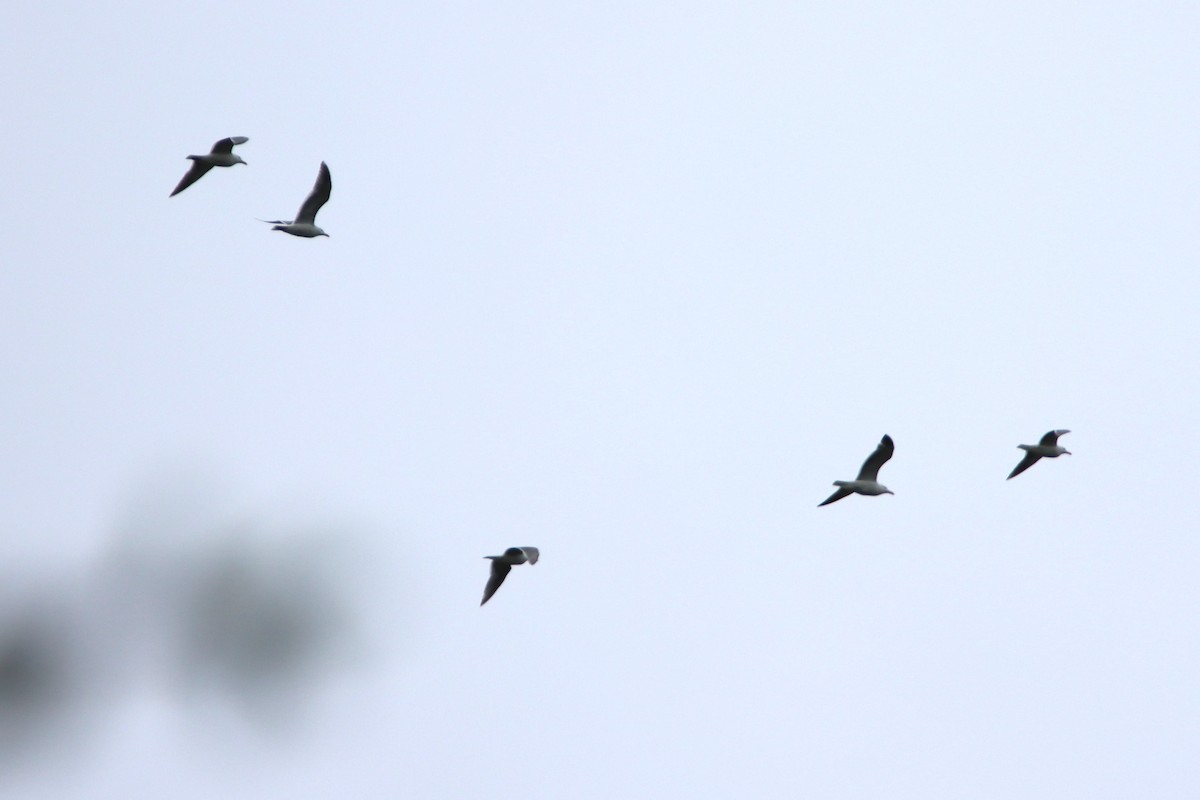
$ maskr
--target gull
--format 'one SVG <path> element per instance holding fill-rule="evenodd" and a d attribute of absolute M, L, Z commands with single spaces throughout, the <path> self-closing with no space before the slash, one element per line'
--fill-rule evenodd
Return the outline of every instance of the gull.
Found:
<path fill-rule="evenodd" d="M 484 557 L 492 560 L 491 573 L 480 605 L 485 604 L 494 594 L 505 580 L 513 565 L 526 563 L 535 564 L 540 556 L 537 547 L 526 547 L 511 547 L 506 550 L 503 555 Z"/>
<path fill-rule="evenodd" d="M 890 436 L 885 434 L 876 449 L 864 462 L 855 481 L 835 481 L 834 485 L 839 487 L 835 493 L 821 503 L 818 507 L 833 503 L 854 493 L 869 495 L 895 494 L 876 480 L 880 467 L 892 457 L 894 450 L 894 443 Z"/>
<path fill-rule="evenodd" d="M 318 175 L 312 190 L 303 203 L 293 221 L 277 220 L 260 220 L 275 225 L 272 229 L 282 231 L 298 237 L 312 238 L 329 235 L 315 224 L 315 218 L 319 210 L 329 199 L 331 191 L 331 181 L 330 172 L 325 162 L 321 162 Z"/>
<path fill-rule="evenodd" d="M 203 176 L 214 166 L 229 167 L 238 164 L 247 164 L 241 157 L 232 153 L 232 148 L 236 145 L 240 145 L 248 142 L 248 137 L 242 136 L 233 136 L 217 141 L 208 154 L 187 156 L 193 163 L 189 169 L 169 196 L 174 196 L 189 187 Z"/>
<path fill-rule="evenodd" d="M 1011 479 L 1026 470 L 1042 458 L 1056 458 L 1063 454 L 1072 454 L 1067 450 L 1057 444 L 1058 437 L 1071 432 L 1066 429 L 1059 429 L 1047 432 L 1036 445 L 1020 444 L 1019 448 L 1026 451 L 1024 458 L 1012 471 L 1006 480 Z"/>

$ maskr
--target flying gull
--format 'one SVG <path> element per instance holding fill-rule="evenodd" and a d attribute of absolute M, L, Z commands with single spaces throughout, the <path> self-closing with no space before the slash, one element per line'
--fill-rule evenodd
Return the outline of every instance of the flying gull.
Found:
<path fill-rule="evenodd" d="M 238 164 L 247 164 L 241 157 L 232 153 L 232 147 L 248 142 L 248 137 L 242 136 L 233 136 L 217 141 L 208 154 L 187 156 L 193 163 L 189 169 L 169 196 L 174 196 L 189 187 L 203 176 L 214 166 L 229 167 Z"/>
<path fill-rule="evenodd" d="M 876 480 L 880 467 L 892 457 L 894 450 L 894 443 L 890 436 L 885 434 L 876 449 L 864 462 L 855 481 L 835 481 L 834 485 L 839 487 L 835 493 L 821 503 L 818 507 L 830 504 L 854 493 L 869 495 L 895 494 Z"/>
<path fill-rule="evenodd" d="M 485 604 L 495 593 L 504 581 L 513 565 L 526 563 L 535 564 L 540 556 L 537 547 L 510 547 L 502 555 L 484 557 L 492 560 L 491 573 L 480 605 Z"/>
<path fill-rule="evenodd" d="M 325 162 L 321 162 L 318 175 L 312 190 L 303 203 L 293 221 L 277 220 L 261 220 L 275 225 L 272 229 L 282 231 L 295 236 L 310 238 L 329 235 L 315 224 L 315 218 L 319 210 L 329 199 L 331 192 L 331 181 L 330 172 Z"/>
<path fill-rule="evenodd" d="M 1020 444 L 1019 448 L 1026 451 L 1024 458 L 1012 471 L 1006 480 L 1015 477 L 1026 470 L 1042 458 L 1056 458 L 1063 454 L 1072 454 L 1067 450 L 1057 444 L 1058 437 L 1071 432 L 1066 429 L 1059 429 L 1047 432 L 1036 445 Z"/>

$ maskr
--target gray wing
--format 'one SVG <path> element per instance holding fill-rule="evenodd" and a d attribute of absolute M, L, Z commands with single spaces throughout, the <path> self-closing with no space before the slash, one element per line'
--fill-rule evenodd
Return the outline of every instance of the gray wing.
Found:
<path fill-rule="evenodd" d="M 1006 480 L 1011 479 L 1026 470 L 1039 460 L 1042 457 L 1031 452 L 1026 451 L 1025 455 L 1021 462 L 1013 469 Z"/>
<path fill-rule="evenodd" d="M 876 449 L 864 462 L 858 476 L 858 480 L 865 480 L 876 481 L 880 467 L 892 457 L 894 450 L 894 443 L 890 436 L 885 434 Z"/>
<path fill-rule="evenodd" d="M 198 180 L 212 168 L 210 165 L 194 159 L 189 169 L 169 196 L 174 196 L 187 188 Z"/>
<path fill-rule="evenodd" d="M 236 145 L 244 144 L 248 141 L 248 137 L 242 136 L 234 136 L 225 138 L 216 142 L 212 147 L 211 154 L 222 153 L 228 154 L 232 152 L 232 148 Z"/>
<path fill-rule="evenodd" d="M 854 491 L 840 486 L 839 489 L 824 501 L 817 506 L 819 507 L 824 506 L 835 502 L 848 496 Z"/>
<path fill-rule="evenodd" d="M 1058 437 L 1065 434 L 1070 433 L 1070 431 L 1066 429 L 1060 429 L 1047 432 L 1040 440 L 1039 444 L 1043 446 L 1056 446 Z"/>
<path fill-rule="evenodd" d="M 484 594 L 480 604 L 481 606 L 487 602 L 495 593 L 504 581 L 511 568 L 509 564 L 497 559 L 493 559 L 492 564 L 490 577 L 486 585 Z"/>
<path fill-rule="evenodd" d="M 520 548 L 524 553 L 529 564 L 536 564 L 540 555 L 538 548 L 526 546 Z"/>
<path fill-rule="evenodd" d="M 319 210 L 329 199 L 331 192 L 331 178 L 329 170 L 325 162 L 321 162 L 317 179 L 312 190 L 300 208 L 295 220 L 296 224 L 314 224 L 316 216 Z"/>

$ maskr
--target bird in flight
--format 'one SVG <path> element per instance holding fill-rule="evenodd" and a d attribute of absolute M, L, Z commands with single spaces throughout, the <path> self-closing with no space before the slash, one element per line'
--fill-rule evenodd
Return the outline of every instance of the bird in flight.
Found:
<path fill-rule="evenodd" d="M 881 466 L 893 456 L 894 444 L 890 436 L 885 434 L 876 449 L 863 463 L 856 480 L 850 481 L 835 481 L 834 485 L 840 488 L 817 507 L 828 505 L 855 493 L 866 495 L 895 494 L 877 480 L 878 472 Z"/>
<path fill-rule="evenodd" d="M 248 142 L 248 138 L 244 136 L 234 136 L 219 140 L 213 146 L 209 153 L 201 155 L 190 155 L 186 157 L 193 162 L 187 173 L 183 177 L 169 196 L 174 196 L 189 187 L 203 176 L 214 166 L 229 167 L 238 164 L 247 164 L 241 157 L 232 153 L 232 147 Z"/>
<path fill-rule="evenodd" d="M 495 593 L 504 581 L 513 566 L 524 563 L 535 564 L 540 556 L 537 547 L 510 547 L 501 555 L 484 557 L 492 560 L 491 571 L 480 606 L 484 605 Z"/>
<path fill-rule="evenodd" d="M 315 224 L 315 217 L 322 206 L 329 200 L 331 192 L 331 179 L 330 172 L 325 162 L 321 162 L 317 178 L 312 190 L 303 203 L 293 221 L 277 220 L 261 220 L 274 225 L 272 229 L 282 231 L 295 236 L 310 238 L 329 235 Z"/>
<path fill-rule="evenodd" d="M 1041 439 L 1037 445 L 1021 444 L 1017 446 L 1026 452 L 1024 457 L 1012 471 L 1006 480 L 1011 479 L 1026 470 L 1042 458 L 1056 458 L 1063 454 L 1071 455 L 1070 451 L 1057 444 L 1058 437 L 1071 432 L 1066 429 L 1048 431 Z"/>

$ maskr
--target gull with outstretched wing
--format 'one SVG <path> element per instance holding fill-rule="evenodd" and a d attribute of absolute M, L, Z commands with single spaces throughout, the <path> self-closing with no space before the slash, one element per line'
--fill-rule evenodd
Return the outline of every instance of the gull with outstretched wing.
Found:
<path fill-rule="evenodd" d="M 534 564 L 538 561 L 539 555 L 538 547 L 511 547 L 506 550 L 503 555 L 484 557 L 492 560 L 490 576 L 480 605 L 485 604 L 495 593 L 502 584 L 513 566 L 525 563 Z"/>
<path fill-rule="evenodd" d="M 280 220 L 261 220 L 274 225 L 273 230 L 279 230 L 298 237 L 311 238 L 330 235 L 315 224 L 316 215 L 322 206 L 329 200 L 331 192 L 331 179 L 330 172 L 325 162 L 321 162 L 318 175 L 312 190 L 305 200 L 297 213 L 295 220 L 290 221 Z"/>
<path fill-rule="evenodd" d="M 1071 455 L 1070 451 L 1057 444 L 1058 437 L 1071 432 L 1067 428 L 1048 431 L 1041 439 L 1037 445 L 1021 444 L 1017 446 L 1026 452 L 1022 460 L 1011 472 L 1006 480 L 1013 478 L 1026 470 L 1042 458 L 1055 458 L 1064 454 Z"/>
<path fill-rule="evenodd" d="M 855 481 L 835 481 L 834 485 L 840 488 L 817 507 L 828 505 L 855 493 L 871 496 L 894 493 L 885 486 L 877 481 L 879 469 L 892 457 L 894 450 L 894 443 L 890 436 L 885 434 L 876 449 L 864 462 Z"/>
<path fill-rule="evenodd" d="M 200 155 L 190 155 L 186 157 L 193 162 L 187 173 L 183 177 L 169 196 L 173 196 L 183 191 L 197 181 L 215 166 L 228 167 L 238 164 L 247 164 L 241 157 L 232 153 L 233 147 L 247 142 L 248 138 L 244 136 L 232 136 L 220 140 L 215 143 L 209 153 Z"/>

